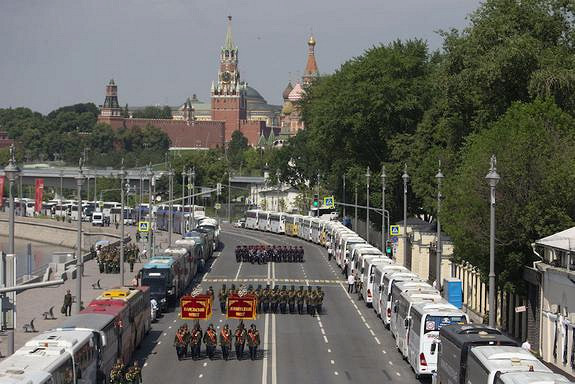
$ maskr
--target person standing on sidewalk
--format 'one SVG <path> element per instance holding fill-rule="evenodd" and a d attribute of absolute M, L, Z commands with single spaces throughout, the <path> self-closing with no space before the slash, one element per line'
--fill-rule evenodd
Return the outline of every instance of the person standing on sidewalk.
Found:
<path fill-rule="evenodd" d="M 347 278 L 348 286 L 348 293 L 353 293 L 354 288 L 355 284 L 355 277 L 354 273 L 350 273 Z"/>
<path fill-rule="evenodd" d="M 64 301 L 65 315 L 67 316 L 71 316 L 72 301 L 73 301 L 71 293 L 69 289 L 68 288 L 67 292 L 64 297 Z"/>

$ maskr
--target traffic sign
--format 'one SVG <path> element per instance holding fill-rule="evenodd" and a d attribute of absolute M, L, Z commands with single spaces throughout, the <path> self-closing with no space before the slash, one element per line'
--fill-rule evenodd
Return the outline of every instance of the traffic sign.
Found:
<path fill-rule="evenodd" d="M 214 209 L 215 208 L 217 210 L 221 209 L 221 203 L 215 203 Z"/>
<path fill-rule="evenodd" d="M 149 222 L 145 221 L 142 221 L 138 222 L 138 231 L 141 232 L 149 232 L 150 228 Z"/>
<path fill-rule="evenodd" d="M 323 198 L 323 203 L 324 207 L 329 208 L 334 208 L 334 197 L 332 196 L 328 196 Z"/>
<path fill-rule="evenodd" d="M 397 243 L 398 241 L 398 236 L 393 236 L 392 235 L 391 240 L 393 243 Z"/>
<path fill-rule="evenodd" d="M 391 236 L 399 236 L 401 234 L 400 227 L 399 225 L 390 225 L 390 229 L 389 232 Z"/>

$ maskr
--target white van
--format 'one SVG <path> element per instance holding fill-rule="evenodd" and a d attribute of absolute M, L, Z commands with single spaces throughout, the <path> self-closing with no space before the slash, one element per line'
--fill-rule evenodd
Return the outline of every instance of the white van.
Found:
<path fill-rule="evenodd" d="M 550 369 L 548 368 L 533 355 L 529 352 L 520 347 L 506 346 L 478 346 L 470 349 L 467 360 L 467 368 L 465 380 L 465 384 L 490 384 L 501 383 L 500 378 L 512 372 L 535 372 L 552 373 Z"/>
<path fill-rule="evenodd" d="M 373 301 L 374 291 L 374 284 L 375 268 L 379 265 L 393 265 L 393 260 L 383 256 L 379 257 L 371 258 L 367 258 L 367 266 L 364 273 L 360 291 L 360 299 L 363 299 L 368 307 L 372 305 Z"/>
<path fill-rule="evenodd" d="M 423 375 L 430 375 L 437 370 L 438 366 L 439 340 L 439 331 L 443 326 L 453 324 L 467 324 L 469 321 L 468 316 L 456 307 L 444 300 L 438 303 L 417 303 L 412 306 L 411 315 L 407 317 L 407 358 L 415 373 L 417 380 Z"/>
<path fill-rule="evenodd" d="M 104 226 L 104 214 L 101 212 L 93 212 L 92 215 L 92 225 L 95 226 Z"/>
<path fill-rule="evenodd" d="M 392 315 L 393 300 L 391 291 L 392 285 L 395 281 L 418 281 L 421 279 L 415 273 L 408 271 L 400 272 L 395 273 L 385 274 L 380 285 L 381 291 L 381 296 L 380 296 L 382 303 L 381 317 L 385 327 L 388 329 L 390 328 L 390 323 Z"/>
<path fill-rule="evenodd" d="M 393 264 L 387 265 L 383 264 L 381 265 L 377 265 L 374 272 L 373 292 L 373 302 L 372 306 L 378 317 L 382 317 L 382 312 L 385 312 L 385 304 L 387 301 L 383 292 L 382 282 L 385 275 L 390 274 L 402 272 L 411 272 L 407 268 L 399 265 Z"/>

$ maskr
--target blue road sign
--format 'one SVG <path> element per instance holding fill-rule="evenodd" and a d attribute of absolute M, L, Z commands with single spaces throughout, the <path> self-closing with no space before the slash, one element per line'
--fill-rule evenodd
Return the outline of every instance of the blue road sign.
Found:
<path fill-rule="evenodd" d="M 400 227 L 399 225 L 391 225 L 390 228 L 389 232 L 391 236 L 399 236 L 401 234 Z"/>

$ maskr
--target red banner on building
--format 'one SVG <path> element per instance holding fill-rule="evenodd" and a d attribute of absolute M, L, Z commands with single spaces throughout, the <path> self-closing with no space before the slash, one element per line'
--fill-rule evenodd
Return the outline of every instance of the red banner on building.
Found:
<path fill-rule="evenodd" d="M 40 178 L 41 179 L 35 179 L 35 212 L 39 213 L 40 212 L 41 212 L 43 200 L 44 179 Z"/>
<path fill-rule="evenodd" d="M 227 318 L 234 319 L 255 320 L 257 315 L 256 308 L 257 310 L 257 297 L 252 294 L 246 294 L 242 296 L 236 295 L 238 294 L 234 294 L 227 297 Z"/>
<path fill-rule="evenodd" d="M 211 296 L 206 294 L 200 294 L 195 296 L 185 296 L 180 299 L 180 318 L 188 320 L 206 320 L 211 318 L 212 313 L 212 309 Z"/>
<path fill-rule="evenodd" d="M 0 208 L 3 207 L 3 196 L 4 190 L 5 176 L 0 176 Z"/>

